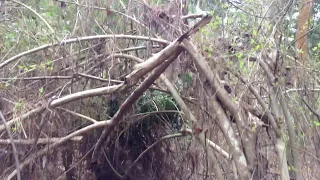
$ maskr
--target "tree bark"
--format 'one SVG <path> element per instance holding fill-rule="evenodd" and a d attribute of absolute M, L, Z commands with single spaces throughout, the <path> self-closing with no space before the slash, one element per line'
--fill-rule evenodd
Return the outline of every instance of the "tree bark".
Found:
<path fill-rule="evenodd" d="M 308 57 L 308 42 L 307 44 L 308 38 L 308 33 L 310 25 L 310 21 L 312 16 L 312 10 L 313 0 L 303 0 L 301 6 L 297 22 L 296 41 L 295 45 L 298 52 L 297 55 L 299 63 L 300 62 L 303 64 L 307 61 Z"/>

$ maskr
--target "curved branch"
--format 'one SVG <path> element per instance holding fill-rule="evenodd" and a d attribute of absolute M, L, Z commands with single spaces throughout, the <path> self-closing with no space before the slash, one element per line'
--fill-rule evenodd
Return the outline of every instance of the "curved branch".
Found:
<path fill-rule="evenodd" d="M 122 84 L 105 87 L 104 87 L 93 89 L 77 92 L 63 97 L 58 99 L 53 100 L 49 105 L 51 107 L 57 107 L 70 102 L 85 98 L 90 97 L 102 95 L 108 94 L 123 90 L 125 87 L 125 86 L 122 82 Z"/>
<path fill-rule="evenodd" d="M 71 114 L 84 119 L 92 123 L 97 123 L 98 121 L 92 118 L 76 112 L 68 110 L 69 109 L 62 108 L 58 108 L 65 111 Z"/>
<path fill-rule="evenodd" d="M 162 137 L 151 145 L 140 154 L 136 159 L 126 170 L 124 176 L 123 174 L 123 179 L 127 178 L 128 174 L 130 173 L 132 169 L 145 154 L 154 147 L 161 142 L 167 139 L 169 139 L 179 137 L 185 136 L 185 134 L 181 133 L 175 133 L 177 134 L 173 134 L 167 135 Z"/>
<path fill-rule="evenodd" d="M 207 138 L 206 139 L 207 145 L 208 143 L 210 147 L 218 152 L 224 157 L 227 159 L 231 159 L 231 155 L 222 148 Z M 185 132 L 191 135 L 195 134 L 194 133 L 191 129 L 185 129 Z"/>
<path fill-rule="evenodd" d="M 158 42 L 158 43 L 166 45 L 170 43 L 169 42 L 165 40 L 147 37 L 145 36 L 123 35 L 97 35 L 95 36 L 90 36 L 75 38 L 64 40 L 60 41 L 59 43 L 47 44 L 37 47 L 27 51 L 25 51 L 10 58 L 0 63 L 0 69 L 11 63 L 16 60 L 17 60 L 22 57 L 48 48 L 63 45 L 73 43 L 77 43 L 77 42 L 93 40 L 98 39 L 112 39 L 110 38 L 136 39 L 149 41 Z"/>

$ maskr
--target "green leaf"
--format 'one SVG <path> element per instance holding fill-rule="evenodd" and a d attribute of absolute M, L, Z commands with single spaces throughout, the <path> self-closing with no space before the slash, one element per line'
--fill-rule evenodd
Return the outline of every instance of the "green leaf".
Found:
<path fill-rule="evenodd" d="M 253 44 L 255 42 L 254 39 L 250 39 L 250 44 Z"/>
<path fill-rule="evenodd" d="M 258 43 L 257 47 L 256 45 L 254 49 L 257 51 L 260 49 L 260 45 Z"/>
<path fill-rule="evenodd" d="M 252 32 L 253 36 L 256 36 L 258 34 L 257 30 L 253 30 L 253 34 Z M 252 38 L 252 40 L 253 40 L 253 39 Z"/>
<path fill-rule="evenodd" d="M 311 50 L 315 51 L 319 48 L 317 47 L 315 47 Z"/>
<path fill-rule="evenodd" d="M 243 61 L 239 61 L 239 64 L 241 71 L 244 67 L 244 62 Z"/>
<path fill-rule="evenodd" d="M 306 135 L 302 132 L 299 133 L 300 138 L 304 138 L 305 136 Z"/>
<path fill-rule="evenodd" d="M 318 120 L 314 120 L 312 121 L 313 123 L 316 127 L 320 126 L 320 122 L 316 121 Z"/>
<path fill-rule="evenodd" d="M 185 73 L 184 78 L 184 79 L 188 86 L 189 85 L 190 85 L 192 81 L 192 78 L 193 74 L 191 73 Z"/>
<path fill-rule="evenodd" d="M 234 96 L 232 99 L 232 102 L 236 103 L 234 102 L 236 102 L 236 98 Z"/>
<path fill-rule="evenodd" d="M 15 110 L 19 111 L 23 108 L 24 104 L 22 101 L 18 101 L 20 102 L 16 103 L 15 108 Z"/>
<path fill-rule="evenodd" d="M 232 22 L 232 20 L 229 16 L 227 19 L 227 24 L 231 24 Z"/>
<path fill-rule="evenodd" d="M 42 86 L 39 90 L 40 93 L 43 93 L 44 92 L 44 88 Z"/>
<path fill-rule="evenodd" d="M 45 14 L 49 17 L 52 17 L 53 15 L 53 13 L 49 11 Z"/>
<path fill-rule="evenodd" d="M 236 54 L 236 55 L 238 59 L 242 59 L 243 55 L 243 53 L 241 52 L 239 53 Z M 241 63 L 241 62 L 240 61 L 240 63 Z"/>

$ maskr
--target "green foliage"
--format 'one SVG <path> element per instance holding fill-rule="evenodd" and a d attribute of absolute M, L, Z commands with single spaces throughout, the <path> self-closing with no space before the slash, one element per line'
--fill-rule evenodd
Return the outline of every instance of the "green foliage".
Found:
<path fill-rule="evenodd" d="M 160 123 L 164 120 L 172 125 L 173 128 L 179 129 L 179 114 L 170 112 L 166 113 L 165 111 L 170 110 L 179 110 L 176 108 L 178 108 L 171 95 L 158 91 L 147 91 L 139 100 L 136 104 L 136 112 L 137 114 L 141 113 L 145 113 L 159 111 L 163 111 L 163 113 L 150 114 L 142 120 L 143 127 L 149 129 L 150 127 L 148 126 L 152 126 Z"/>
<path fill-rule="evenodd" d="M 188 72 L 186 73 L 185 73 L 184 77 L 184 81 L 188 87 L 189 86 L 190 86 L 192 82 L 193 74 L 189 72 Z"/>
<path fill-rule="evenodd" d="M 39 92 L 42 94 L 44 92 L 44 88 L 42 86 L 40 89 L 39 87 Z"/>
<path fill-rule="evenodd" d="M 41 68 L 39 69 L 48 70 L 53 70 L 53 61 L 51 60 L 47 60 L 43 63 L 41 63 L 39 67 Z"/>
<path fill-rule="evenodd" d="M 15 111 L 18 112 L 22 110 L 24 106 L 24 102 L 21 100 L 19 101 L 15 104 Z"/>
<path fill-rule="evenodd" d="M 320 127 L 320 122 L 316 120 L 311 121 L 313 122 L 314 126 L 318 127 L 319 125 Z"/>
<path fill-rule="evenodd" d="M 320 4 L 316 3 L 314 3 L 313 8 L 313 12 L 314 16 L 311 22 L 311 26 L 310 28 L 311 30 L 309 36 L 309 44 L 311 48 L 312 49 L 316 47 L 319 49 L 320 33 L 320 19 L 319 17 L 315 17 L 316 14 L 320 13 Z M 311 52 L 312 54 L 314 53 L 312 52 Z"/>
<path fill-rule="evenodd" d="M 153 111 L 159 111 L 172 110 L 176 110 L 176 105 L 173 99 L 173 97 L 165 93 L 158 91 L 153 91 L 149 92 L 146 92 L 145 95 L 142 96 L 136 104 L 136 113 L 141 113 Z"/>
<path fill-rule="evenodd" d="M 23 65 L 19 65 L 18 68 L 25 71 L 25 72 L 29 72 L 32 71 L 36 69 L 38 65 L 36 64 L 27 64 Z"/>
<path fill-rule="evenodd" d="M 315 61 L 316 62 L 320 62 L 320 42 L 318 42 L 316 46 L 314 46 L 311 50 L 311 54 L 312 54 Z"/>

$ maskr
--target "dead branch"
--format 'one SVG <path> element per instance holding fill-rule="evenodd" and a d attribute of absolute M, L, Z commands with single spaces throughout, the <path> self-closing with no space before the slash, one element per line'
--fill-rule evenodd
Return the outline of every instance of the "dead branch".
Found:
<path fill-rule="evenodd" d="M 320 121 L 320 114 L 313 108 L 302 98 L 301 99 L 302 101 L 314 115 L 317 117 L 318 121 Z"/>
<path fill-rule="evenodd" d="M 0 144 L 3 145 L 7 145 L 13 142 L 18 145 L 33 145 L 35 141 L 35 139 L 23 139 L 15 140 L 17 139 L 12 140 L 8 139 L 0 139 Z M 46 144 L 55 143 L 61 140 L 63 138 L 38 138 L 38 140 L 36 144 L 38 145 L 42 144 Z M 70 141 L 80 142 L 82 140 L 82 136 L 78 136 L 71 138 Z"/>
<path fill-rule="evenodd" d="M 86 120 L 92 123 L 96 123 L 99 121 L 96 121 L 96 120 L 92 118 L 76 112 L 68 110 L 69 109 L 62 108 L 58 108 L 65 111 L 71 114 Z"/>
<path fill-rule="evenodd" d="M 124 90 L 126 86 L 123 84 L 119 84 L 121 85 L 116 85 L 105 87 L 93 89 L 88 90 L 79 92 L 65 96 L 61 98 L 53 100 L 49 105 L 52 108 L 57 107 L 70 102 L 85 98 L 102 95 L 109 94 L 116 92 L 118 92 Z"/>
<path fill-rule="evenodd" d="M 19 59 L 20 58 L 33 53 L 46 49 L 57 46 L 80 42 L 85 41 L 93 40 L 98 39 L 110 39 L 115 38 L 122 39 L 120 38 L 131 39 L 136 39 L 149 41 L 158 42 L 158 43 L 166 45 L 170 43 L 169 42 L 161 39 L 147 37 L 143 36 L 123 35 L 99 35 L 95 36 L 90 36 L 75 38 L 64 40 L 61 41 L 61 42 L 50 44 L 46 44 L 21 53 L 14 56 L 6 60 L 5 60 L 1 63 L 0 64 L 0 69 L 13 62 L 14 61 Z"/>

